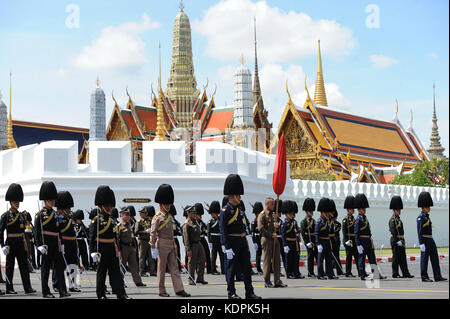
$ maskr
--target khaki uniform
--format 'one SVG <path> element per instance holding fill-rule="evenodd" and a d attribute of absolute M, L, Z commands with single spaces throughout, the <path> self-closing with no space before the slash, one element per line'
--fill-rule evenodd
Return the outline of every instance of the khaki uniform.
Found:
<path fill-rule="evenodd" d="M 128 265 L 128 268 L 131 273 L 134 283 L 138 284 L 142 283 L 141 275 L 139 275 L 136 257 L 136 239 L 133 233 L 132 226 L 130 223 L 126 223 L 122 222 L 118 224 L 117 232 L 117 236 L 119 245 L 120 253 L 120 258 L 123 265 L 126 266 Z"/>
<path fill-rule="evenodd" d="M 272 262 L 273 262 L 274 282 L 275 285 L 279 285 L 281 282 L 280 278 L 281 272 L 280 247 L 278 239 L 272 239 L 272 234 L 275 233 L 274 218 L 274 213 L 265 210 L 260 213 L 257 220 L 258 228 L 261 235 L 261 244 L 264 254 L 263 271 L 265 282 L 268 283 L 270 282 L 270 274 L 272 267 Z M 279 227 L 275 234 L 280 235 L 280 229 Z M 275 255 L 273 260 L 274 248 L 275 243 Z"/>
<path fill-rule="evenodd" d="M 183 233 L 183 238 L 186 250 L 192 252 L 192 256 L 188 260 L 188 270 L 190 273 L 192 278 L 195 278 L 195 272 L 197 272 L 197 282 L 201 282 L 204 281 L 204 276 L 205 264 L 206 258 L 204 248 L 200 242 L 201 238 L 201 228 L 200 224 L 196 221 L 192 221 L 189 219 L 182 225 Z"/>
<path fill-rule="evenodd" d="M 151 224 L 151 221 L 146 219 L 140 219 L 135 225 L 135 232 L 138 237 L 139 257 L 139 269 L 142 276 L 148 269 L 151 274 L 156 274 L 156 260 L 151 257 L 151 250 L 149 242 L 150 240 L 150 234 L 146 230 L 150 228 Z"/>
<path fill-rule="evenodd" d="M 159 252 L 157 267 L 157 279 L 159 286 L 159 293 L 166 293 L 165 284 L 165 274 L 166 266 L 168 266 L 175 292 L 183 291 L 184 289 L 177 263 L 177 257 L 173 237 L 173 227 L 171 222 L 172 216 L 168 213 L 159 211 L 152 219 L 150 237 L 150 242 L 151 248 L 157 248 Z"/>

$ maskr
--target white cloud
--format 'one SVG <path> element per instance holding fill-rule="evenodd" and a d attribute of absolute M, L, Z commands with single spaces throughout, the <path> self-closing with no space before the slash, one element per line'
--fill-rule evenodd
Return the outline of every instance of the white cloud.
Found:
<path fill-rule="evenodd" d="M 436 60 L 434 59 L 438 59 L 438 57 L 437 53 L 433 52 L 429 52 L 428 54 L 427 52 L 427 56 L 430 58 Z"/>
<path fill-rule="evenodd" d="M 84 69 L 89 69 L 99 71 L 121 71 L 134 70 L 146 62 L 145 51 L 145 44 L 140 37 L 143 32 L 160 27 L 160 23 L 151 20 L 147 14 L 143 14 L 141 23 L 134 22 L 130 22 L 117 26 L 110 26 L 103 29 L 100 36 L 89 45 L 84 47 L 79 55 L 74 58 L 73 66 Z"/>
<path fill-rule="evenodd" d="M 371 61 L 373 67 L 381 69 L 382 68 L 386 68 L 392 65 L 400 63 L 399 62 L 399 61 L 393 58 L 381 55 L 375 55 L 375 54 L 370 56 L 370 63 Z"/>
<path fill-rule="evenodd" d="M 275 7 L 270 7 L 264 0 L 254 3 L 249 0 L 226 0 L 218 3 L 207 10 L 202 20 L 194 20 L 192 24 L 193 30 L 199 33 L 207 38 L 206 54 L 223 61 L 238 60 L 242 52 L 246 56 L 253 56 L 253 17 L 257 18 L 257 33 L 258 49 L 261 53 L 259 57 L 262 62 L 290 62 L 296 59 L 317 54 L 317 40 L 320 39 L 322 51 L 330 55 L 339 56 L 348 54 L 355 46 L 356 42 L 350 29 L 342 26 L 335 21 L 325 20 L 314 20 L 305 13 L 292 11 L 284 12 Z"/>

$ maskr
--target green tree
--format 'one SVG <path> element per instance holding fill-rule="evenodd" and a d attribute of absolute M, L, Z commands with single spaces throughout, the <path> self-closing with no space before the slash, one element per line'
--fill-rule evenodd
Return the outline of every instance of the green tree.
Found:
<path fill-rule="evenodd" d="M 438 160 L 435 158 L 430 161 L 425 161 L 417 165 L 414 170 L 411 174 L 405 174 L 396 176 L 389 184 L 404 185 L 418 186 L 433 187 L 447 187 L 449 184 L 448 177 L 449 179 L 449 163 L 447 159 Z"/>

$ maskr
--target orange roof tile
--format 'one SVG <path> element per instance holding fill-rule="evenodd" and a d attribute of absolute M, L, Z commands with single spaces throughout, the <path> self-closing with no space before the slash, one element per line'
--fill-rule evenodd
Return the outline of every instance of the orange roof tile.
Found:
<path fill-rule="evenodd" d="M 129 129 L 131 130 L 131 135 L 136 138 L 142 139 L 143 138 L 141 135 L 134 118 L 131 111 L 127 110 L 122 110 L 121 113 L 128 128 Z"/>

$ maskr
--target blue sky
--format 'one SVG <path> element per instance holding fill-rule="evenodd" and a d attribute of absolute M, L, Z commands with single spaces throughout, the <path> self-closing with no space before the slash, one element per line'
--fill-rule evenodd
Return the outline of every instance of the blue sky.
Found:
<path fill-rule="evenodd" d="M 287 78 L 295 104 L 302 105 L 305 95 L 303 80 L 306 74 L 310 91 L 314 91 L 317 63 L 317 40 L 321 38 L 322 58 L 329 106 L 359 114 L 387 120 L 393 119 L 396 98 L 399 102 L 399 117 L 404 127 L 408 127 L 411 108 L 414 115 L 413 126 L 424 144 L 428 147 L 431 130 L 432 102 L 432 82 L 436 82 L 436 102 L 441 140 L 448 157 L 449 93 L 449 31 L 448 1 L 302 1 L 286 0 L 266 1 L 232 0 L 220 1 L 184 0 L 185 10 L 191 21 L 195 72 L 200 90 L 209 79 L 208 95 L 212 93 L 217 83 L 216 105 L 233 104 L 232 76 L 243 52 L 248 67 L 253 73 L 253 16 L 257 19 L 258 56 L 263 97 L 269 112 L 269 119 L 277 126 L 287 100 L 284 87 Z M 150 84 L 157 85 L 157 48 L 160 40 L 162 49 L 163 82 L 165 86 L 170 65 L 173 21 L 179 10 L 179 0 L 157 1 L 152 0 L 138 1 L 8 1 L 3 2 L 0 14 L 0 87 L 5 103 L 9 101 L 9 70 L 13 71 L 13 118 L 23 120 L 88 127 L 90 94 L 94 87 L 97 73 L 107 97 L 107 119 L 112 108 L 111 90 L 123 107 L 126 100 L 125 88 L 128 86 L 131 95 L 138 104 L 150 104 Z M 74 7 L 79 10 L 79 27 L 71 28 Z M 378 25 L 371 18 L 376 16 L 378 11 Z"/>

